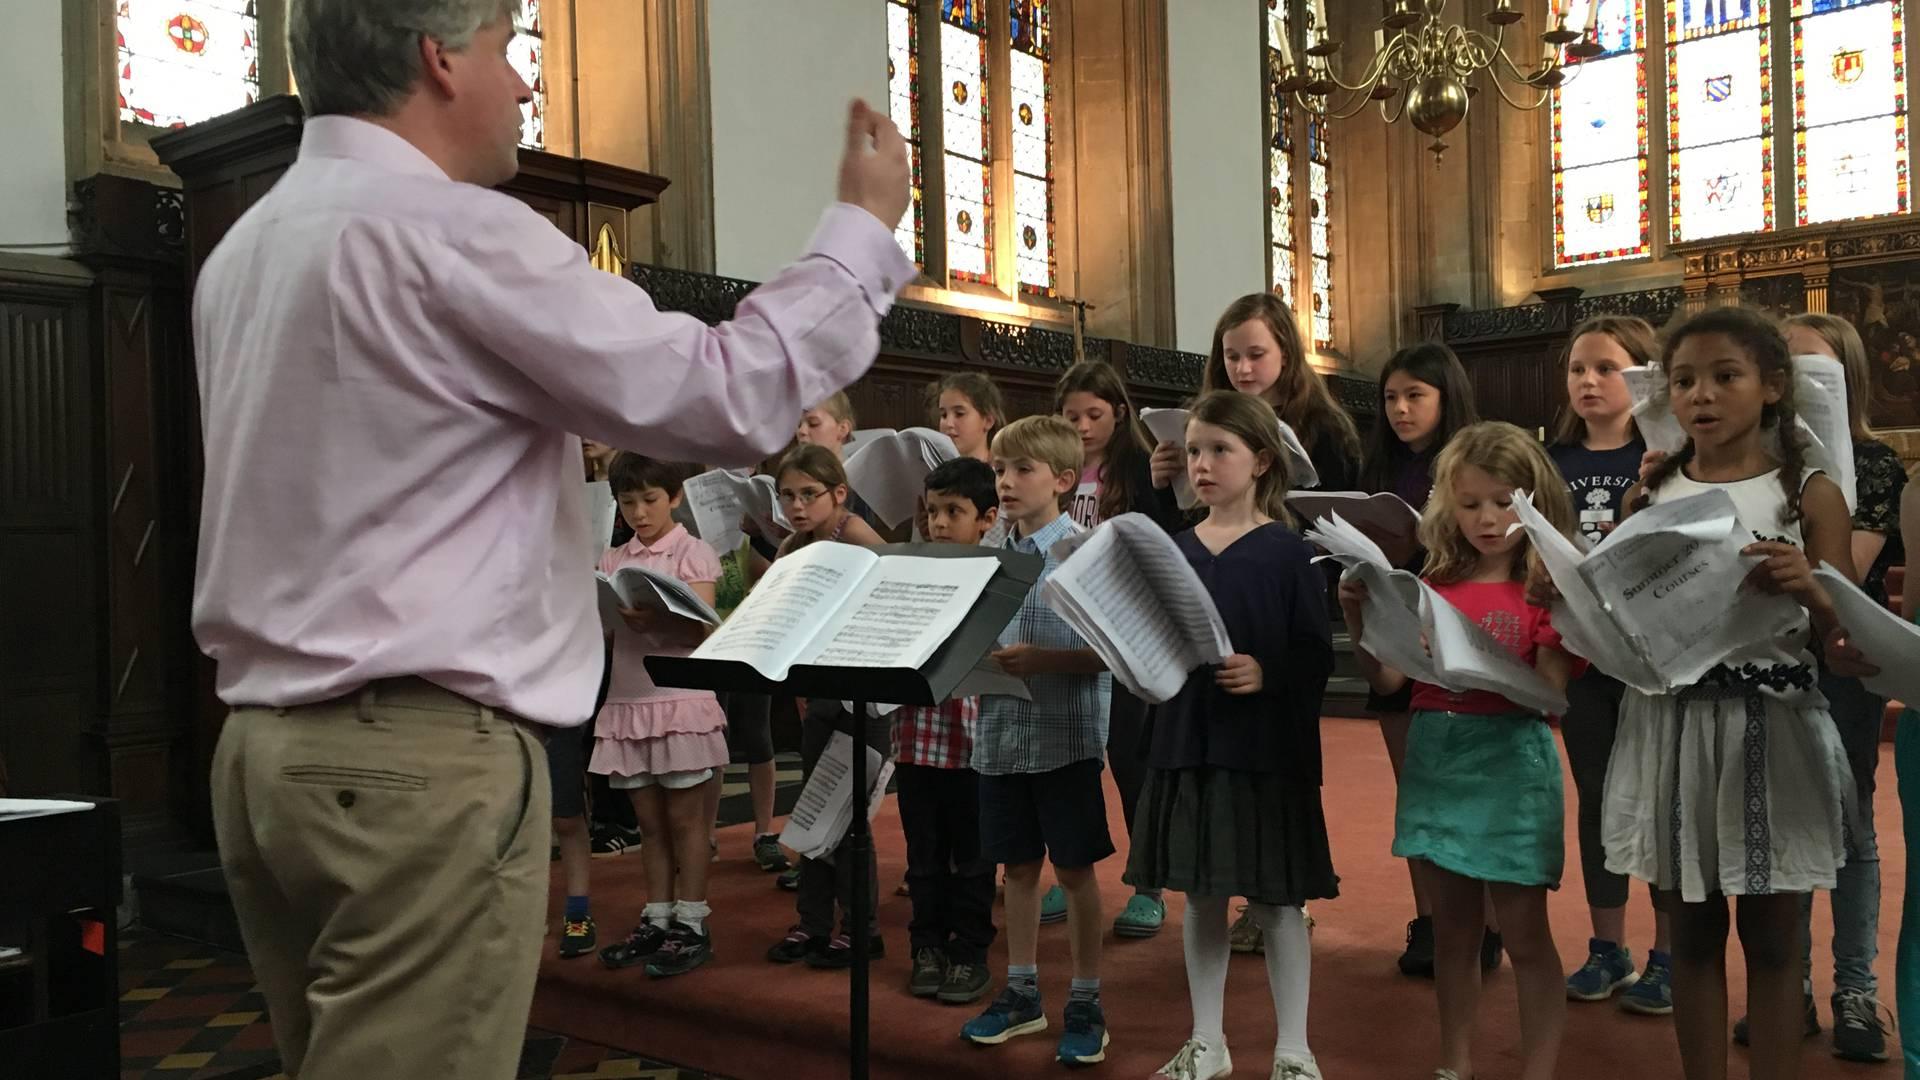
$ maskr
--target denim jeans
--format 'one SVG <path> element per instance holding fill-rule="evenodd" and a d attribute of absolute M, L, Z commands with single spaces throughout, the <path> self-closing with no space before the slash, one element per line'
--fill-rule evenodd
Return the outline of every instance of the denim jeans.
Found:
<path fill-rule="evenodd" d="M 1920 712 L 1910 707 L 1899 718 L 1895 747 L 1895 759 L 1904 830 L 1908 846 L 1902 919 L 1896 954 L 1896 1010 L 1902 1032 L 1920 1032 L 1920 841 L 1920 783 Z M 1905 1080 L 1920 1080 L 1920 1038 L 1901 1038 Z"/>
<path fill-rule="evenodd" d="M 1877 960 L 1881 880 L 1873 817 L 1873 806 L 1879 742 L 1886 701 L 1872 694 L 1856 679 L 1838 677 L 1823 672 L 1819 686 L 1828 700 L 1855 781 L 1859 810 L 1852 824 L 1848 861 L 1839 870 L 1830 898 L 1833 929 L 1834 984 L 1837 990 L 1878 991 L 1872 964 Z M 1802 899 L 1801 937 L 1806 985 L 1811 988 L 1812 965 L 1809 926 L 1813 902 L 1810 894 Z"/>

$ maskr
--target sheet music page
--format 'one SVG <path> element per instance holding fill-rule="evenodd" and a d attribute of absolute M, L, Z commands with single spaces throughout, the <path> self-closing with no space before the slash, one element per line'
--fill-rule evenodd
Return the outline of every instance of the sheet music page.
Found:
<path fill-rule="evenodd" d="M 780 837 L 782 843 L 805 857 L 816 858 L 836 847 L 850 819 L 849 807 L 852 799 L 851 765 L 852 739 L 844 732 L 835 730 L 803 787 Z M 869 764 L 874 766 L 873 755 L 869 749 Z M 878 767 L 867 774 L 873 776 Z"/>
<path fill-rule="evenodd" d="M 604 634 L 611 634 L 624 623 L 619 610 L 629 605 L 609 576 L 604 573 L 596 571 L 596 600 L 598 613 Z"/>
<path fill-rule="evenodd" d="M 88 802 L 44 799 L 0 798 L 0 821 L 12 820 L 79 812 L 92 810 L 95 804 Z"/>
<path fill-rule="evenodd" d="M 841 455 L 842 461 L 848 461 L 859 451 L 875 441 L 896 434 L 895 429 L 880 428 L 857 430 L 851 433 L 842 447 Z"/>
<path fill-rule="evenodd" d="M 1441 681 L 1437 684 L 1454 691 L 1481 690 L 1498 694 L 1526 709 L 1546 715 L 1564 715 L 1567 704 L 1564 692 L 1557 690 L 1538 672 L 1430 587 L 1422 584 L 1423 612 L 1433 661 Z"/>
<path fill-rule="evenodd" d="M 1812 438 L 1808 454 L 1809 463 L 1825 472 L 1840 488 L 1850 513 L 1858 507 L 1851 427 L 1848 421 L 1844 368 L 1839 361 L 1822 355 L 1798 355 L 1793 358 L 1795 377 L 1795 406 L 1798 418 Z"/>
<path fill-rule="evenodd" d="M 695 659 L 745 662 L 770 680 L 785 681 L 790 667 L 804 651 L 816 646 L 815 640 L 881 559 L 869 550 L 850 544 L 816 541 L 778 560 L 719 629 L 690 655 Z"/>
<path fill-rule="evenodd" d="M 1316 488 L 1320 482 L 1318 474 L 1304 445 L 1290 425 L 1282 420 L 1279 424 L 1279 432 L 1285 454 L 1290 488 Z"/>
<path fill-rule="evenodd" d="M 1657 366 L 1650 365 L 1624 369 L 1621 373 L 1629 388 L 1633 401 L 1632 414 L 1638 429 L 1649 450 L 1675 453 L 1684 447 L 1687 436 L 1671 410 L 1665 371 Z"/>
<path fill-rule="evenodd" d="M 1529 493 L 1515 491 L 1512 505 L 1534 548 L 1561 597 L 1553 606 L 1554 624 L 1569 652 L 1585 659 L 1608 674 L 1648 693 L 1665 693 L 1664 680 L 1626 643 L 1625 634 L 1612 620 L 1606 607 L 1578 568 L 1587 556 L 1575 540 L 1562 534 L 1533 506 Z"/>
<path fill-rule="evenodd" d="M 1636 650 L 1653 665 L 1665 691 L 1694 684 L 1714 665 L 1745 650 L 1774 640 L 1802 621 L 1801 609 L 1791 599 L 1744 587 L 1745 577 L 1760 560 L 1740 553 L 1755 537 L 1739 521 L 1730 497 L 1723 490 L 1657 503 L 1632 515 L 1599 544 L 1579 569 L 1625 635 L 1640 643 Z"/>
<path fill-rule="evenodd" d="M 1329 511 L 1315 519 L 1303 533 L 1303 538 L 1317 545 L 1330 556 L 1349 568 L 1359 564 L 1369 564 L 1384 570 L 1391 570 L 1396 566 L 1382 549 L 1363 531 L 1350 524 L 1338 511 Z"/>
<path fill-rule="evenodd" d="M 829 617 L 812 641 L 803 646 L 795 662 L 823 666 L 919 668 L 958 628 L 1000 565 L 996 558 L 946 558 L 895 555 L 882 557 Z"/>
<path fill-rule="evenodd" d="M 1386 666 L 1416 680 L 1443 686 L 1432 659 L 1420 643 L 1426 629 L 1421 612 L 1422 583 L 1410 572 L 1395 570 L 1377 545 L 1336 513 L 1329 513 L 1305 532 L 1303 537 L 1329 553 L 1314 560 L 1331 558 L 1345 567 L 1341 580 L 1355 579 L 1366 585 L 1369 597 L 1363 606 L 1361 647 Z"/>
<path fill-rule="evenodd" d="M 744 538 L 739 525 L 747 510 L 741 499 L 742 486 L 739 482 L 742 478 L 728 470 L 711 470 L 686 480 L 683 484 L 683 503 L 694 520 L 693 533 L 721 554 L 738 550 Z"/>
<path fill-rule="evenodd" d="M 586 511 L 591 552 L 589 566 L 597 566 L 601 557 L 609 548 L 618 509 L 608 481 L 588 481 L 585 486 Z"/>
<path fill-rule="evenodd" d="M 1163 702 L 1177 694 L 1194 667 L 1223 661 L 1232 649 L 1223 624 L 1206 591 L 1170 537 L 1143 515 L 1129 514 L 1101 525 L 1057 568 L 1042 587 L 1042 598 L 1077 630 L 1108 660 L 1105 649 L 1112 649 L 1111 670 L 1148 702 Z"/>
<path fill-rule="evenodd" d="M 1313 521 L 1336 514 L 1371 540 L 1395 567 L 1405 564 L 1419 548 L 1417 533 L 1420 516 L 1405 501 L 1391 493 L 1290 491 L 1285 499 L 1302 521 Z"/>
<path fill-rule="evenodd" d="M 849 487 L 863 498 L 890 529 L 913 517 L 917 501 L 923 495 L 926 477 L 940 464 L 958 457 L 958 452 L 949 436 L 928 428 L 911 428 L 873 437 L 856 452 L 849 453 L 845 463 Z"/>
<path fill-rule="evenodd" d="M 1860 680 L 1868 689 L 1886 698 L 1912 704 L 1920 701 L 1920 626 L 1901 618 L 1874 600 L 1828 564 L 1822 563 L 1813 572 L 1833 600 L 1840 623 L 1854 646 L 1860 649 L 1867 661 L 1880 669 L 1880 674 Z"/>
<path fill-rule="evenodd" d="M 628 608 L 664 611 L 675 616 L 714 626 L 721 624 L 719 616 L 688 584 L 671 575 L 638 566 L 620 568 L 612 577 L 612 584 Z"/>

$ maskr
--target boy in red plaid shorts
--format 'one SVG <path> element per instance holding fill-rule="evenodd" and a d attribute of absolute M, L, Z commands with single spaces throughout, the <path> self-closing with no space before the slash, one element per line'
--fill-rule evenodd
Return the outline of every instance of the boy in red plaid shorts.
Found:
<path fill-rule="evenodd" d="M 907 844 L 907 878 L 912 909 L 909 927 L 913 958 L 910 993 L 950 1004 L 968 1004 L 980 998 L 992 984 L 985 957 L 995 934 L 991 913 L 995 897 L 994 865 L 981 859 L 978 774 L 969 768 L 979 699 L 971 696 L 932 706 L 901 707 L 894 715 L 892 734 L 898 807 Z M 926 537 L 931 542 L 978 544 L 996 524 L 997 496 L 993 469 L 976 459 L 963 458 L 943 463 L 928 476 L 925 487 Z"/>

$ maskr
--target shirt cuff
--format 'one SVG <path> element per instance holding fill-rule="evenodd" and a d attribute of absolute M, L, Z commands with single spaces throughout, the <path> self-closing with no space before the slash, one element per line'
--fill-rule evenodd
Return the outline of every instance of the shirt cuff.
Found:
<path fill-rule="evenodd" d="M 827 208 L 806 248 L 808 254 L 826 257 L 845 269 L 856 280 L 875 316 L 885 316 L 898 292 L 917 277 L 918 269 L 899 247 L 892 232 L 867 210 L 842 201 Z"/>

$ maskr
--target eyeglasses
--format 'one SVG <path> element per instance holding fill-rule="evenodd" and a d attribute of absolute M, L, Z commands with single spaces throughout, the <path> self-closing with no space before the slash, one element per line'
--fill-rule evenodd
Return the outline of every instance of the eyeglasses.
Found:
<path fill-rule="evenodd" d="M 827 488 L 807 488 L 796 491 L 782 489 L 776 492 L 778 497 L 784 504 L 803 506 L 813 503 L 827 493 Z"/>

